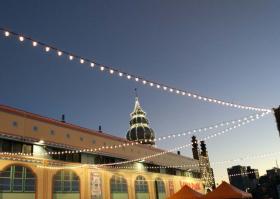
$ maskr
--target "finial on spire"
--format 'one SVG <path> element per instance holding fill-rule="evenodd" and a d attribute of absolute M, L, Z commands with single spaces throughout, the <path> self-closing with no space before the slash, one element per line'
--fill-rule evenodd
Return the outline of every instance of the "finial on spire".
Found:
<path fill-rule="evenodd" d="M 135 93 L 135 97 L 138 98 L 138 95 L 137 88 L 134 89 Z"/>

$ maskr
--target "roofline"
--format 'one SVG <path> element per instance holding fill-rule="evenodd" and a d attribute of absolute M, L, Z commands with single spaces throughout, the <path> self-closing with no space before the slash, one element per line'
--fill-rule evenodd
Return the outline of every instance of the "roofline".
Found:
<path fill-rule="evenodd" d="M 105 138 L 114 139 L 112 140 L 128 143 L 132 142 L 125 139 L 106 133 L 103 132 L 101 133 L 95 130 L 93 130 L 73 124 L 69 123 L 61 122 L 61 121 L 50 118 L 36 114 L 20 109 L 0 104 L 0 111 L 13 114 L 22 116 L 26 118 L 33 119 L 39 121 L 48 123 L 63 127 L 69 128 L 73 130 L 77 130 L 91 135 L 100 136 Z M 140 144 L 136 146 L 148 149 L 152 149 L 152 150 L 160 152 L 164 152 L 165 150 L 160 149 L 152 147 L 147 145 Z M 177 157 L 176 153 L 169 152 L 169 154 L 176 155 Z M 192 159 L 192 158 L 184 156 L 186 158 Z"/>

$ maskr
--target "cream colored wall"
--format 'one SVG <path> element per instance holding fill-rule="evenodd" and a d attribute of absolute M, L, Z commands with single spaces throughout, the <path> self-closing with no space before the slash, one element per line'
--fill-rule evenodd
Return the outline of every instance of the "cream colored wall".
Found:
<path fill-rule="evenodd" d="M 191 183 L 200 183 L 202 188 L 201 180 L 185 177 L 168 175 L 164 174 L 154 173 L 142 171 L 128 170 L 106 169 L 97 169 L 93 171 L 100 172 L 102 179 L 102 191 L 103 199 L 110 199 L 110 180 L 113 175 L 120 175 L 124 177 L 127 181 L 128 187 L 128 194 L 130 199 L 135 199 L 135 192 L 134 185 L 136 177 L 139 175 L 143 176 L 148 182 L 149 190 L 149 199 L 155 199 L 155 189 L 154 180 L 158 177 L 164 181 L 166 193 L 168 197 L 170 195 L 167 180 L 173 180 L 174 184 L 175 192 L 181 188 L 180 181 L 185 181 Z M 53 177 L 57 171 L 52 169 L 46 169 L 36 167 L 34 163 L 24 163 L 16 161 L 4 160 L 0 160 L 0 171 L 7 167 L 11 165 L 16 164 L 24 166 L 30 168 L 34 172 L 37 177 L 36 194 L 36 199 L 54 199 L 52 196 L 52 181 Z M 80 199 L 90 199 L 90 193 L 89 172 L 89 168 L 76 168 L 72 169 L 80 178 Z M 205 190 L 199 190 L 202 192 Z"/>

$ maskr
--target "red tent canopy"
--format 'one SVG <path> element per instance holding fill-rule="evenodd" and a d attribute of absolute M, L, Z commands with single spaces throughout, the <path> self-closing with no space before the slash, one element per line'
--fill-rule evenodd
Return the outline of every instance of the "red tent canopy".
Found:
<path fill-rule="evenodd" d="M 189 186 L 185 185 L 181 188 L 181 189 L 170 197 L 167 199 L 197 199 L 202 197 L 204 195 L 190 188 Z"/>
<path fill-rule="evenodd" d="M 205 197 L 204 195 L 203 199 L 237 199 L 248 198 L 252 198 L 252 195 L 249 193 L 243 191 L 231 185 L 226 182 L 223 181 L 221 185 L 216 188 L 216 189 L 211 192 L 209 192 Z"/>

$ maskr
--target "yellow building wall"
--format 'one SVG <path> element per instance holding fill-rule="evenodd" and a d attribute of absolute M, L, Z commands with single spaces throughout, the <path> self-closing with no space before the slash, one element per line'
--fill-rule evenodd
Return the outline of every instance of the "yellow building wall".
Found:
<path fill-rule="evenodd" d="M 110 180 L 113 175 L 118 175 L 122 176 L 126 179 L 128 188 L 128 199 L 136 199 L 135 188 L 135 179 L 140 175 L 144 177 L 148 183 L 149 195 L 149 199 L 156 199 L 155 190 L 155 178 L 161 178 L 164 182 L 165 186 L 166 196 L 170 196 L 170 191 L 168 183 L 170 181 L 172 181 L 174 185 L 174 192 L 178 191 L 184 183 L 188 183 L 190 185 L 195 184 L 197 189 L 199 184 L 200 189 L 196 191 L 204 192 L 202 182 L 198 179 L 188 177 L 176 176 L 164 174 L 133 170 L 121 169 L 103 169 L 97 168 L 95 169 L 83 167 L 85 168 L 76 168 L 70 169 L 73 171 L 79 176 L 80 180 L 80 194 L 78 198 L 83 199 L 91 199 L 90 181 L 89 174 L 91 172 L 95 172 L 100 174 L 102 181 L 102 193 L 103 199 L 111 199 L 110 186 Z M 40 168 L 33 163 L 29 163 L 18 161 L 4 160 L 0 160 L 0 171 L 12 165 L 19 165 L 24 166 L 32 170 L 36 177 L 36 190 L 35 199 L 74 199 L 78 197 L 71 197 L 67 194 L 59 198 L 53 197 L 53 178 L 55 174 L 59 171 L 58 169 Z M 25 197 L 19 194 L 17 198 L 12 199 L 25 199 Z M 7 196 L 1 198 L 5 199 L 9 199 Z"/>

